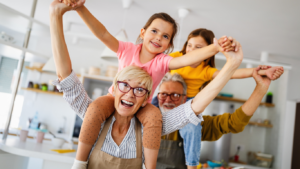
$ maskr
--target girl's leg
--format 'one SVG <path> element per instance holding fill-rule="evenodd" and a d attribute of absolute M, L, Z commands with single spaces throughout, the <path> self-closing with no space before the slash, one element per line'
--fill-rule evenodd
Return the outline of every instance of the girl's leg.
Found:
<path fill-rule="evenodd" d="M 200 123 L 196 126 L 193 124 L 188 124 L 183 128 L 179 130 L 179 132 L 184 141 L 184 149 L 186 164 L 188 167 L 188 169 L 193 169 L 197 167 L 197 165 L 199 165 L 200 156 L 201 144 L 201 133 L 202 127 Z"/>
<path fill-rule="evenodd" d="M 136 116 L 140 121 L 143 125 L 143 141 L 145 160 L 145 164 L 147 168 L 151 165 L 151 168 L 156 166 L 157 158 L 160 145 L 161 136 L 162 128 L 162 117 L 161 113 L 159 109 L 153 105 L 148 103 L 145 107 L 140 109 L 136 115 Z"/>
<path fill-rule="evenodd" d="M 87 159 L 91 149 L 97 138 L 101 128 L 101 124 L 115 111 L 114 102 L 114 97 L 112 96 L 101 96 L 91 103 L 88 108 L 86 113 L 85 114 L 80 133 L 79 140 L 78 148 L 76 156 L 76 160 L 83 161 L 87 161 Z"/>

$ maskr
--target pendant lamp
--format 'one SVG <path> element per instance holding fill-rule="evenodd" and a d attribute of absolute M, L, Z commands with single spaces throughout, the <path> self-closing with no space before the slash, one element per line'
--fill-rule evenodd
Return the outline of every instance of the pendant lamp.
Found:
<path fill-rule="evenodd" d="M 180 21 L 179 28 L 180 28 L 178 37 L 177 38 L 177 45 L 175 47 L 176 52 L 178 50 L 179 52 L 181 48 L 180 43 L 182 33 L 183 21 L 188 15 L 189 14 L 189 10 L 184 8 L 180 8 L 178 11 L 178 15 L 180 19 Z"/>

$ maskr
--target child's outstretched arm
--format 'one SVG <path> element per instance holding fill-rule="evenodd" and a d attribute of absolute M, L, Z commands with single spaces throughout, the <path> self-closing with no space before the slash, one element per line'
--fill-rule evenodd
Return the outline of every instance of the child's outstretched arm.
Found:
<path fill-rule="evenodd" d="M 279 66 L 273 67 L 264 65 L 260 65 L 260 70 L 258 72 L 259 75 L 263 76 L 267 76 L 269 79 L 274 80 L 278 79 L 283 73 L 284 71 L 283 67 Z M 236 70 L 234 74 L 232 75 L 231 79 L 240 79 L 245 78 L 252 77 L 253 73 L 254 72 L 256 68 L 244 68 Z M 213 74 L 213 78 L 215 78 L 218 74 L 221 71 L 217 71 Z"/>
<path fill-rule="evenodd" d="M 119 47 L 119 41 L 113 36 L 108 32 L 104 25 L 95 18 L 88 10 L 85 6 L 82 6 L 76 9 L 76 10 L 79 15 L 83 20 L 95 36 L 103 42 L 106 46 L 112 50 L 112 51 L 117 52 Z"/>
<path fill-rule="evenodd" d="M 170 62 L 169 65 L 169 69 L 172 70 L 182 68 L 182 67 L 196 65 L 208 58 L 211 57 L 219 52 L 228 51 L 238 51 L 240 44 L 235 39 L 231 39 L 232 41 L 232 43 L 228 43 L 226 42 L 220 46 L 221 44 L 219 45 L 221 39 L 225 39 L 224 38 L 223 36 L 218 42 L 215 38 L 214 40 L 214 44 L 209 45 L 200 49 L 195 50 L 188 53 L 180 57 L 173 58 Z M 232 44 L 235 44 L 233 47 Z"/>

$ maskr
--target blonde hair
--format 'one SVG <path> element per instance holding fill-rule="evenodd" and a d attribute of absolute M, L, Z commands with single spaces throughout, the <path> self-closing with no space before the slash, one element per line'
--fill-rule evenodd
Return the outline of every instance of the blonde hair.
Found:
<path fill-rule="evenodd" d="M 147 96 L 146 94 L 146 99 L 149 97 L 152 91 L 152 87 L 153 83 L 152 78 L 146 71 L 139 67 L 135 66 L 127 66 L 117 73 L 113 81 L 113 84 L 116 91 L 117 87 L 117 81 L 132 80 L 132 79 L 139 80 L 142 86 L 143 84 L 148 91 Z"/>

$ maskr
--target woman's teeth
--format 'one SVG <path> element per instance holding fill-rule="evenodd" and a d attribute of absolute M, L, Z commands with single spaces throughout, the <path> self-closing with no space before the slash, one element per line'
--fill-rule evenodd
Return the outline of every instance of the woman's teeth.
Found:
<path fill-rule="evenodd" d="M 133 103 L 125 100 L 121 100 L 121 103 L 124 105 L 129 106 L 133 106 Z"/>

